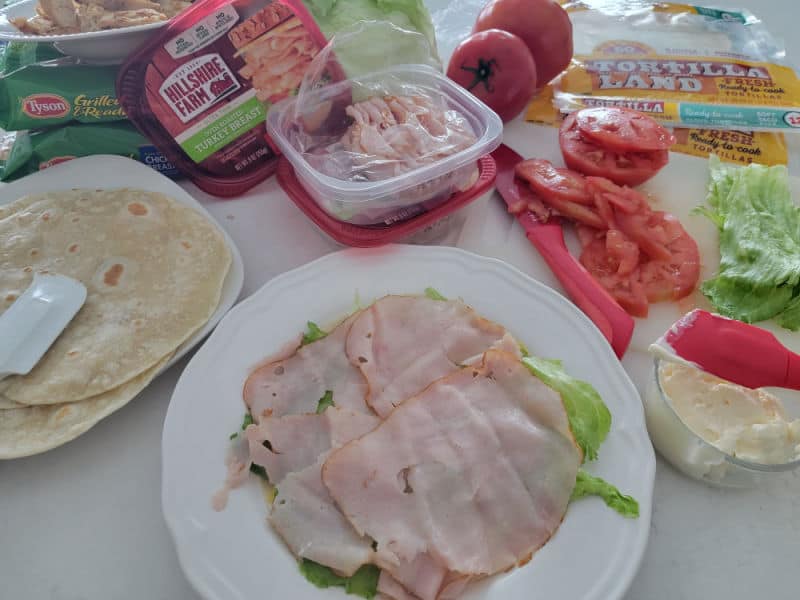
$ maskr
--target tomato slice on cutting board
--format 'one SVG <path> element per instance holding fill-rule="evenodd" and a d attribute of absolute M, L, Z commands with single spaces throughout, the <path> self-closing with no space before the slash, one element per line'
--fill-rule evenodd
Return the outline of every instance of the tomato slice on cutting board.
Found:
<path fill-rule="evenodd" d="M 638 269 L 626 274 L 620 274 L 619 272 L 623 259 L 618 255 L 609 251 L 606 239 L 595 239 L 584 247 L 579 259 L 581 263 L 589 272 L 610 294 L 626 312 L 636 317 L 646 317 L 648 313 L 648 300 L 647 295 L 640 281 Z"/>
<path fill-rule="evenodd" d="M 549 161 L 542 159 L 531 159 L 519 163 L 515 168 L 516 175 L 526 180 L 534 191 L 549 198 L 554 197 L 571 202 L 588 205 L 592 205 L 592 194 L 587 188 L 586 180 L 581 174 L 568 169 L 556 168 Z"/>
<path fill-rule="evenodd" d="M 676 141 L 671 132 L 650 117 L 633 110 L 615 107 L 596 107 L 579 110 L 576 114 L 576 124 L 584 138 L 599 145 L 608 150 L 621 153 L 632 152 L 649 152 L 669 149 Z"/>
<path fill-rule="evenodd" d="M 668 163 L 669 156 L 667 150 L 660 150 L 644 152 L 617 152 L 606 149 L 585 137 L 578 127 L 576 114 L 572 113 L 566 117 L 559 130 L 559 141 L 563 157 L 567 166 L 585 175 L 605 177 L 618 184 L 632 186 L 640 184 L 651 178 Z"/>

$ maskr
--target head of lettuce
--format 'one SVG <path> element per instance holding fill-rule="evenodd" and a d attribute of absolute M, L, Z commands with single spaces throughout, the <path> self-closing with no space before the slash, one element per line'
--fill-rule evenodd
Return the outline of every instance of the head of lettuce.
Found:
<path fill-rule="evenodd" d="M 370 22 L 370 26 L 361 28 L 357 37 L 349 43 L 336 45 L 334 52 L 348 77 L 354 77 L 399 63 L 431 65 L 442 68 L 438 55 L 433 23 L 423 0 L 302 0 L 328 40 L 336 34 L 353 29 L 354 24 L 361 22 Z"/>

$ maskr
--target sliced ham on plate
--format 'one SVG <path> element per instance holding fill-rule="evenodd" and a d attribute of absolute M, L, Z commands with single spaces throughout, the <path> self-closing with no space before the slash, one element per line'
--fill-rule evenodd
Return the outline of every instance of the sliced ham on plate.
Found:
<path fill-rule="evenodd" d="M 252 372 L 245 382 L 243 394 L 244 400 L 257 424 L 265 417 L 277 417 L 289 414 L 315 413 L 320 400 L 327 391 L 332 391 L 335 406 L 372 415 L 372 411 L 365 403 L 367 388 L 364 378 L 358 369 L 351 364 L 345 353 L 345 342 L 351 326 L 358 314 L 347 319 L 330 332 L 326 337 L 301 347 L 289 357 L 281 360 L 267 362 Z"/>
<path fill-rule="evenodd" d="M 357 533 L 334 504 L 321 480 L 321 468 L 330 451 L 372 430 L 380 421 L 377 417 L 329 406 L 322 414 L 295 415 L 265 418 L 258 426 L 250 425 L 246 431 L 253 462 L 264 466 L 271 482 L 278 486 L 278 495 L 274 501 L 269 521 L 297 558 L 306 558 L 330 567 L 346 575 L 351 575 L 362 565 L 371 562 L 373 557 L 372 540 Z M 268 440 L 271 450 L 262 444 Z"/>
<path fill-rule="evenodd" d="M 275 500 L 268 520 L 295 556 L 309 559 L 332 568 L 348 577 L 364 564 L 373 562 L 372 539 L 357 533 L 334 504 L 320 477 L 321 466 L 329 453 L 325 453 L 316 462 L 301 470 L 287 475 L 278 488 L 278 495 Z"/>
<path fill-rule="evenodd" d="M 495 347 L 518 353 L 518 345 L 504 327 L 483 318 L 462 302 L 453 300 L 443 301 L 417 296 L 387 296 L 375 302 L 355 319 L 347 337 L 346 352 L 351 362 L 361 370 L 369 386 L 367 402 L 378 415 L 385 418 L 400 403 L 421 391 L 435 380 L 456 371 L 462 366 L 480 359 L 486 350 Z"/>
<path fill-rule="evenodd" d="M 319 456 L 333 448 L 337 448 L 373 429 L 379 424 L 380 418 L 348 409 L 330 406 L 321 414 L 286 415 L 281 417 L 264 417 L 259 424 L 248 426 L 245 433 L 248 443 L 251 462 L 264 467 L 272 484 L 277 485 L 290 473 L 300 471 L 315 462 Z"/>
<path fill-rule="evenodd" d="M 407 590 L 426 600 L 435 596 L 406 584 L 398 565 L 410 564 L 427 555 L 449 574 L 443 584 L 461 577 L 482 577 L 523 564 L 555 533 L 565 513 L 583 455 L 572 436 L 561 396 L 530 373 L 515 355 L 499 351 L 487 351 L 481 366 L 465 368 L 431 384 L 422 393 L 402 403 L 376 429 L 332 452 L 322 468 L 322 481 L 358 534 L 371 537 L 378 543 L 374 561 L 401 582 Z"/>

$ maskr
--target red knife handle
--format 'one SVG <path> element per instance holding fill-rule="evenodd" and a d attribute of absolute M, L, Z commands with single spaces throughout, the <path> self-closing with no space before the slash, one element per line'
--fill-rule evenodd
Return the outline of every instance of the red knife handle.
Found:
<path fill-rule="evenodd" d="M 588 272 L 568 250 L 564 241 L 561 225 L 556 224 L 550 225 L 539 225 L 526 233 L 527 237 L 536 248 L 573 301 L 593 322 L 609 342 L 618 357 L 622 358 L 630 342 L 634 327 L 633 319 Z"/>

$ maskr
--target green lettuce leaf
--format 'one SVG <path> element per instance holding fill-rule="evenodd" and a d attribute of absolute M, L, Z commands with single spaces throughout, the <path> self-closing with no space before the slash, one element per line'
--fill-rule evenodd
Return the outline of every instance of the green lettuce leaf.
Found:
<path fill-rule="evenodd" d="M 323 338 L 327 336 L 327 332 L 323 331 L 316 323 L 309 321 L 307 323 L 307 332 L 303 336 L 302 340 L 301 345 L 306 345 L 313 342 Z"/>
<path fill-rule="evenodd" d="M 241 427 L 241 431 L 245 430 L 247 426 L 254 423 L 251 413 L 246 412 L 244 416 L 243 421 Z M 235 432 L 228 437 L 231 440 L 238 438 L 239 432 Z"/>
<path fill-rule="evenodd" d="M 580 469 L 577 475 L 576 484 L 571 496 L 572 501 L 588 496 L 598 496 L 603 499 L 606 505 L 625 517 L 632 518 L 638 518 L 639 514 L 639 506 L 637 501 L 630 496 L 624 495 L 614 486 L 608 483 L 601 478 L 593 476 Z"/>
<path fill-rule="evenodd" d="M 780 326 L 793 331 L 800 329 L 800 295 L 795 295 L 786 305 L 783 311 L 777 317 L 777 321 Z"/>
<path fill-rule="evenodd" d="M 343 587 L 348 594 L 353 594 L 370 600 L 375 597 L 380 570 L 375 565 L 363 565 L 350 577 L 343 577 L 336 574 L 328 567 L 307 559 L 302 559 L 299 565 L 300 570 L 307 580 L 319 588 L 338 587 Z"/>
<path fill-rule="evenodd" d="M 578 444 L 584 452 L 584 460 L 593 460 L 597 458 L 599 448 L 608 434 L 611 424 L 611 414 L 597 391 L 588 383 L 574 378 L 567 374 L 559 361 L 543 359 L 529 355 L 521 360 L 529 370 L 546 384 L 560 393 L 568 416 L 571 430 Z"/>
<path fill-rule="evenodd" d="M 792 202 L 787 171 L 783 166 L 768 167 L 756 164 L 740 168 L 725 165 L 713 154 L 710 158 L 710 179 L 707 197 L 708 206 L 698 210 L 716 224 L 720 232 L 720 266 L 718 274 L 702 284 L 701 289 L 720 314 L 750 323 L 761 321 L 786 313 L 779 321 L 789 328 L 800 325 L 794 300 L 800 281 L 800 209 Z"/>
<path fill-rule="evenodd" d="M 333 399 L 333 392 L 327 389 L 322 398 L 319 400 L 318 405 L 316 410 L 316 414 L 322 414 L 327 408 L 331 406 L 335 406 Z"/>
<path fill-rule="evenodd" d="M 355 23 L 368 20 L 369 25 L 351 39 L 343 39 L 343 35 L 337 36 L 335 51 L 338 60 L 348 77 L 355 77 L 379 70 L 395 64 L 427 64 L 440 67 L 433 23 L 423 0 L 302 0 L 328 40 L 335 35 L 352 31 Z"/>
<path fill-rule="evenodd" d="M 371 599 L 375 597 L 380 574 L 380 570 L 377 566 L 369 564 L 361 567 L 349 578 L 345 586 L 345 591 L 349 594 L 357 595 L 367 599 Z"/>
<path fill-rule="evenodd" d="M 262 478 L 269 483 L 269 478 L 267 473 L 264 467 L 256 464 L 252 462 L 249 468 L 250 472 Z"/>
<path fill-rule="evenodd" d="M 442 301 L 448 300 L 433 287 L 427 287 L 424 291 L 426 297 L 433 300 Z"/>

